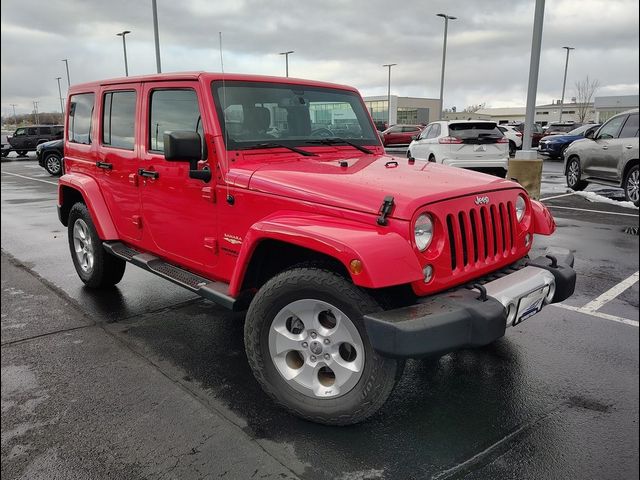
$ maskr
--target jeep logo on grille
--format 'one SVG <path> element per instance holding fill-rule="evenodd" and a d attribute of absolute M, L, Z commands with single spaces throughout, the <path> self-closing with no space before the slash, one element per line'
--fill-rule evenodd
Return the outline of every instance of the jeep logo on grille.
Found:
<path fill-rule="evenodd" d="M 488 196 L 477 196 L 475 200 L 475 204 L 478 205 L 490 204 L 490 200 Z"/>

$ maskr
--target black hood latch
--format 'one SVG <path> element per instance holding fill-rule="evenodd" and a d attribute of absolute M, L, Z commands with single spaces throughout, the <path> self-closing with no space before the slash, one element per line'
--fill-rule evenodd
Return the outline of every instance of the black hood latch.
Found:
<path fill-rule="evenodd" d="M 377 224 L 385 227 L 388 223 L 387 217 L 391 212 L 393 208 L 394 204 L 394 196 L 386 196 L 380 208 L 379 212 L 379 216 L 377 219 Z"/>

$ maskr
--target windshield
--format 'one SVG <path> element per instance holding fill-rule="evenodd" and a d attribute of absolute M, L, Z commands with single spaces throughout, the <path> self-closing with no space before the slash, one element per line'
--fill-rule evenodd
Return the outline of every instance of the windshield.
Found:
<path fill-rule="evenodd" d="M 551 125 L 548 129 L 549 132 L 558 132 L 567 133 L 574 129 L 574 125 Z"/>
<path fill-rule="evenodd" d="M 584 125 L 574 129 L 568 132 L 568 135 L 583 135 L 586 131 L 595 126 L 592 124 L 587 124 L 589 125 Z"/>
<path fill-rule="evenodd" d="M 377 145 L 379 140 L 361 99 L 357 93 L 337 89 L 261 82 L 225 81 L 215 81 L 211 84 L 219 119 L 224 119 L 221 126 L 227 148 L 232 149 L 247 147 L 258 143 L 275 142 L 292 146 L 316 143 L 317 139 L 338 137 L 358 145 Z"/>

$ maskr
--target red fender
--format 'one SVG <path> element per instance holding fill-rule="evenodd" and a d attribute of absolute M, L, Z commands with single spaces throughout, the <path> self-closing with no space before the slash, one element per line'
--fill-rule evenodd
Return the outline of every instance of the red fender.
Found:
<path fill-rule="evenodd" d="M 99 237 L 103 240 L 118 240 L 118 234 L 112 220 L 108 209 L 97 182 L 91 177 L 74 173 L 61 176 L 58 185 L 58 207 L 60 208 L 64 203 L 64 191 L 63 187 L 68 187 L 80 192 L 89 211 Z"/>
<path fill-rule="evenodd" d="M 253 225 L 246 234 L 236 263 L 237 267 L 230 281 L 229 295 L 237 296 L 252 255 L 260 242 L 267 239 L 281 241 L 322 253 L 340 261 L 347 269 L 352 259 L 360 259 L 363 264 L 363 272 L 357 275 L 350 274 L 354 284 L 369 288 L 379 288 L 410 283 L 424 278 L 418 259 L 409 242 L 396 232 L 390 231 L 382 232 L 374 227 L 370 228 L 363 224 L 327 216 L 310 214 L 301 216 L 300 212 L 291 213 L 281 212 Z"/>
<path fill-rule="evenodd" d="M 540 202 L 535 200 L 531 200 L 531 204 L 533 213 L 534 229 L 534 234 L 549 235 L 554 233 L 556 229 L 556 224 L 554 219 L 548 208 Z"/>

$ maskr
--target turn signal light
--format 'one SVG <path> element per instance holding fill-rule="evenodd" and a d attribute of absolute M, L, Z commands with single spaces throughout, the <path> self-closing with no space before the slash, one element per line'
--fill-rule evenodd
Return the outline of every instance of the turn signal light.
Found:
<path fill-rule="evenodd" d="M 356 259 L 352 259 L 349 265 L 349 268 L 350 272 L 354 275 L 359 275 L 363 270 L 363 265 L 361 261 L 361 260 Z"/>

